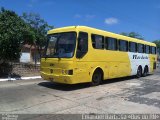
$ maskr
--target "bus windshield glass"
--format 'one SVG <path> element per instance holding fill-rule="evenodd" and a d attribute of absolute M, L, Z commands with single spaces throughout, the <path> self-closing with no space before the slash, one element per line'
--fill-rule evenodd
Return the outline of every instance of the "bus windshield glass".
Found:
<path fill-rule="evenodd" d="M 69 58 L 73 57 L 74 52 L 76 43 L 76 32 L 65 32 L 63 33 L 57 33 L 49 35 L 48 36 L 48 41 L 46 47 L 45 57 L 61 58 Z"/>

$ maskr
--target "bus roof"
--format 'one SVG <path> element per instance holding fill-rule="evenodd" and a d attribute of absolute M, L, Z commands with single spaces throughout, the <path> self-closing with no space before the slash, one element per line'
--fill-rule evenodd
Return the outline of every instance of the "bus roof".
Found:
<path fill-rule="evenodd" d="M 95 34 L 104 35 L 104 37 L 106 33 L 106 36 L 115 38 L 125 40 L 131 41 L 135 42 L 149 45 L 156 46 L 156 44 L 151 42 L 146 41 L 135 38 L 133 38 L 122 35 L 110 32 L 98 29 L 86 26 L 68 26 L 66 27 L 56 28 L 48 31 L 48 34 L 59 33 L 57 32 L 62 32 L 77 31 L 75 30 L 82 31 L 91 32 L 91 33 L 93 32 Z"/>

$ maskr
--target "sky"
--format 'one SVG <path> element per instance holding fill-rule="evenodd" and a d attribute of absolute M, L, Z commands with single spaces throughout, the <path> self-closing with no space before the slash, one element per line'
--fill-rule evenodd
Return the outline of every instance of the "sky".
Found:
<path fill-rule="evenodd" d="M 116 33 L 127 32 L 136 32 L 143 36 L 146 41 L 151 41 L 155 40 L 160 39 L 160 0 L 0 0 L 0 7 L 4 7 L 6 9 L 12 10 L 16 12 L 18 15 L 22 15 L 23 11 L 28 13 L 32 12 L 37 13 L 46 21 L 47 21 L 49 25 L 53 25 L 55 28 L 67 26 L 78 25 L 83 25 L 100 29 Z"/>

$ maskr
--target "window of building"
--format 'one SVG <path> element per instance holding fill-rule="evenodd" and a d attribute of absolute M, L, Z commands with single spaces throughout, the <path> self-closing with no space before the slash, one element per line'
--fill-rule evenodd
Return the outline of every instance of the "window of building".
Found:
<path fill-rule="evenodd" d="M 117 50 L 117 39 L 113 38 L 106 37 L 108 38 L 105 38 L 106 45 L 106 49 L 109 50 Z"/>
<path fill-rule="evenodd" d="M 93 48 L 98 49 L 104 49 L 104 37 L 100 35 L 98 35 L 92 34 L 91 36 L 92 40 L 92 44 Z"/>
<path fill-rule="evenodd" d="M 128 41 L 123 40 L 119 40 L 119 50 L 122 51 L 128 51 Z"/>

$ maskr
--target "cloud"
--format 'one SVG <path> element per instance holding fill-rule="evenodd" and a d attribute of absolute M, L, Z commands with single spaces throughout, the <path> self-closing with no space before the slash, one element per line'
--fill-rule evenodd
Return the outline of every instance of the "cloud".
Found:
<path fill-rule="evenodd" d="M 27 6 L 31 8 L 33 7 L 33 4 L 28 4 Z"/>
<path fill-rule="evenodd" d="M 90 19 L 95 18 L 95 15 L 91 15 L 87 14 L 89 15 L 85 15 L 85 18 Z"/>
<path fill-rule="evenodd" d="M 77 14 L 73 16 L 75 17 L 73 18 L 79 18 L 83 17 L 79 14 Z"/>
<path fill-rule="evenodd" d="M 49 1 L 42 1 L 41 4 L 39 0 L 29 0 L 29 3 L 26 5 L 31 8 L 32 8 L 36 6 L 36 5 L 43 6 L 47 6 L 55 4 L 55 2 L 53 1 L 47 0 Z"/>
<path fill-rule="evenodd" d="M 30 0 L 27 6 L 31 8 L 35 6 L 34 5 L 39 1 L 37 0 Z"/>
<path fill-rule="evenodd" d="M 112 18 L 106 18 L 104 22 L 105 22 L 105 24 L 111 25 L 116 24 L 120 21 L 116 18 L 110 17 Z"/>
<path fill-rule="evenodd" d="M 44 4 L 47 5 L 52 5 L 56 3 L 53 1 L 45 1 Z"/>
<path fill-rule="evenodd" d="M 84 19 L 82 20 L 88 21 L 96 17 L 96 15 L 89 14 L 83 15 L 79 14 L 75 14 L 74 17 L 75 18 L 80 19 Z"/>

